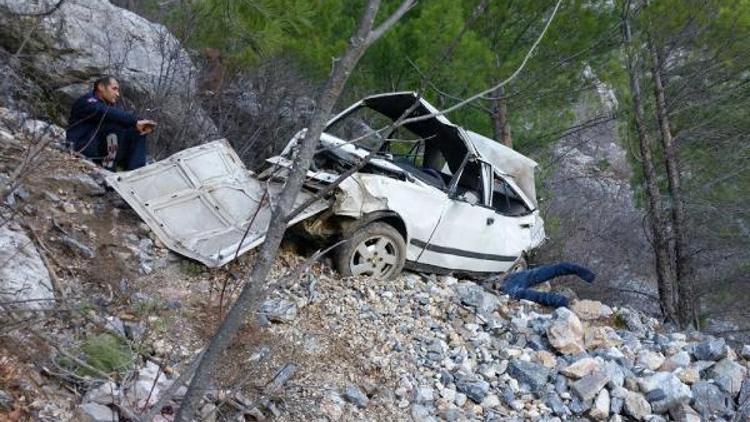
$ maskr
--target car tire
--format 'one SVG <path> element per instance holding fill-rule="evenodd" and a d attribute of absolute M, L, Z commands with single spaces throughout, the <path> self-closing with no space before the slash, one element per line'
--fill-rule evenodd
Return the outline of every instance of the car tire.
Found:
<path fill-rule="evenodd" d="M 400 273 L 404 266 L 406 255 L 406 245 L 403 237 L 395 228 L 388 224 L 381 222 L 374 222 L 356 229 L 343 244 L 337 248 L 335 263 L 338 270 L 343 276 L 368 276 L 378 279 L 388 279 Z"/>

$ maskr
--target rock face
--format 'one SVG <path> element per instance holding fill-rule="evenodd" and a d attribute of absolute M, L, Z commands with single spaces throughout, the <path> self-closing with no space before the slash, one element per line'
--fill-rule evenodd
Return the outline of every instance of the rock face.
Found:
<path fill-rule="evenodd" d="M 56 91 L 60 98 L 68 103 L 90 89 L 90 82 L 105 74 L 110 74 L 120 79 L 125 98 L 135 99 L 148 98 L 160 108 L 160 114 L 154 117 L 165 123 L 187 125 L 190 132 L 206 137 L 215 132 L 215 127 L 191 96 L 195 91 L 195 69 L 187 53 L 164 26 L 152 23 L 133 13 L 101 0 L 69 0 L 53 13 L 38 19 L 30 38 L 24 47 L 30 70 L 45 81 L 45 85 Z M 19 17 L 16 13 L 36 13 L 50 9 L 55 2 L 49 1 L 30 2 L 23 0 L 7 0 L 0 8 L 0 47 L 16 52 L 28 31 L 30 19 Z"/>
<path fill-rule="evenodd" d="M 49 274 L 33 242 L 21 231 L 13 230 L 6 224 L 0 228 L 0 277 L 0 299 L 4 302 L 14 302 L 15 306 L 25 309 L 48 309 L 54 304 L 54 295 Z"/>

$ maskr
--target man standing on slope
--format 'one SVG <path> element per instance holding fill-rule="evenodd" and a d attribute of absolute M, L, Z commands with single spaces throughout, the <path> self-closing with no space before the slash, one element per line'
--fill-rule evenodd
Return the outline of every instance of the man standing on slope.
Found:
<path fill-rule="evenodd" d="M 68 144 L 77 152 L 85 156 L 108 170 L 115 171 L 118 167 L 129 171 L 145 165 L 147 156 L 146 135 L 152 132 L 157 123 L 150 120 L 140 120 L 133 114 L 125 111 L 117 105 L 120 94 L 120 88 L 116 79 L 110 76 L 104 76 L 94 82 L 93 90 L 75 101 L 72 107 L 66 137 Z"/>

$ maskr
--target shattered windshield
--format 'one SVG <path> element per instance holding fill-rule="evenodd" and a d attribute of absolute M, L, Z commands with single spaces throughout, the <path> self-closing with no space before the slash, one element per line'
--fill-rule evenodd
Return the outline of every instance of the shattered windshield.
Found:
<path fill-rule="evenodd" d="M 350 141 L 358 147 L 371 151 L 379 147 L 382 143 L 385 137 L 384 133 L 380 132 L 392 124 L 391 119 L 367 107 L 359 107 L 348 114 L 332 123 L 325 131 L 329 134 L 346 141 Z"/>

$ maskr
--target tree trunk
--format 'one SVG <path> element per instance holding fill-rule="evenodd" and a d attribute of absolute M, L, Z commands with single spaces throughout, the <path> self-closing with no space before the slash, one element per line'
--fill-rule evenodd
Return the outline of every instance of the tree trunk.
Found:
<path fill-rule="evenodd" d="M 494 134 L 495 140 L 511 148 L 513 147 L 510 127 L 508 119 L 507 101 L 505 97 L 505 91 L 504 86 L 500 86 L 493 94 L 492 105 L 492 114 Z"/>
<path fill-rule="evenodd" d="M 679 319 L 678 323 L 681 327 L 697 323 L 697 320 L 694 307 L 695 301 L 693 282 L 688 270 L 689 266 L 687 255 L 688 246 L 684 202 L 681 189 L 681 180 L 679 158 L 675 147 L 671 129 L 669 116 L 666 108 L 665 89 L 662 79 L 663 66 L 660 52 L 651 39 L 649 45 L 652 58 L 652 70 L 654 82 L 654 93 L 656 101 L 656 112 L 661 134 L 661 141 L 664 152 L 664 159 L 668 177 L 668 186 L 671 202 L 672 233 L 674 238 L 674 272 L 676 291 L 676 301 Z"/>
<path fill-rule="evenodd" d="M 647 202 L 647 217 L 652 236 L 660 304 L 665 318 L 670 321 L 679 322 L 674 300 L 674 282 L 670 262 L 669 246 L 666 236 L 665 224 L 661 214 L 661 196 L 658 185 L 651 145 L 645 122 L 640 83 L 640 68 L 637 47 L 633 45 L 630 24 L 627 16 L 623 16 L 626 47 L 628 51 L 628 68 L 630 87 L 633 102 L 635 122 L 641 156 L 641 162 L 644 174 Z"/>
<path fill-rule="evenodd" d="M 200 401 L 215 376 L 215 369 L 223 353 L 229 345 L 234 335 L 246 318 L 256 306 L 263 293 L 265 282 L 274 260 L 286 228 L 286 216 L 293 207 L 294 201 L 301 189 L 308 169 L 325 124 L 329 117 L 337 99 L 356 64 L 368 47 L 387 31 L 413 4 L 413 0 L 405 0 L 397 10 L 377 28 L 373 29 L 373 24 L 380 5 L 380 0 L 368 0 L 356 32 L 350 40 L 344 56 L 335 64 L 332 73 L 318 98 L 317 106 L 281 194 L 272 209 L 271 219 L 264 243 L 260 247 L 259 253 L 248 280 L 245 284 L 238 298 L 206 348 L 177 414 L 175 420 L 179 422 L 191 420 Z"/>

